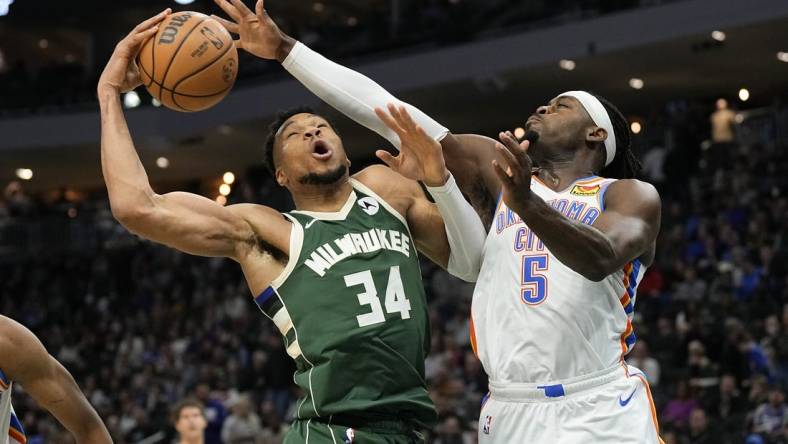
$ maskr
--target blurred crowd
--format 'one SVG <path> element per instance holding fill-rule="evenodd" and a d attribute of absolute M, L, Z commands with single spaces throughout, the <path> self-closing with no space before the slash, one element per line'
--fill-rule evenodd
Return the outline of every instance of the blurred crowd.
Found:
<path fill-rule="evenodd" d="M 112 220 L 105 198 L 63 195 L 46 203 L 29 197 L 18 184 L 7 187 L 0 210 L 0 312 L 30 326 L 56 358 L 69 368 L 119 443 L 173 442 L 169 411 L 178 400 L 194 396 L 207 407 L 207 443 L 278 443 L 293 417 L 294 402 L 300 394 L 292 382 L 294 367 L 275 328 L 255 307 L 237 265 L 229 260 L 192 257 L 135 238 Z M 656 260 L 639 287 L 634 322 L 639 340 L 627 360 L 647 373 L 666 444 L 788 444 L 788 303 L 788 152 L 786 144 L 775 142 L 773 125 L 738 127 L 735 118 L 709 117 L 711 109 L 673 102 L 661 116 L 662 145 L 650 144 L 643 157 L 647 178 L 659 188 L 663 199 L 663 219 Z M 429 436 L 431 444 L 465 444 L 474 442 L 481 397 L 487 392 L 487 379 L 469 344 L 469 310 L 473 286 L 460 282 L 426 261 L 422 268 L 430 308 L 432 348 L 426 363 L 427 382 L 442 419 Z M 293 207 L 288 195 L 257 168 L 248 173 L 229 201 L 265 203 L 283 211 Z M 68 442 L 68 437 L 26 397 L 18 393 L 14 402 L 32 443 Z M 22 234 L 7 227 L 32 225 L 45 220 L 62 227 L 58 239 L 37 243 L 29 255 L 3 253 L 3 246 L 15 246 Z M 67 248 L 61 241 L 71 235 Z"/>
<path fill-rule="evenodd" d="M 326 16 L 326 20 L 318 21 L 313 17 L 292 17 L 278 12 L 276 4 L 269 6 L 270 12 L 280 27 L 294 37 L 329 57 L 345 61 L 370 54 L 416 46 L 421 47 L 449 45 L 521 29 L 537 27 L 581 19 L 640 6 L 649 6 L 675 0 L 535 0 L 525 2 L 514 0 L 401 0 L 390 2 L 382 11 L 372 7 L 362 15 L 352 17 L 339 11 L 324 11 L 325 5 L 312 12 L 316 16 Z M 89 35 L 85 46 L 90 48 L 91 58 L 69 55 L 65 59 L 42 64 L 39 59 L 4 59 L 0 44 L 0 116 L 15 116 L 25 113 L 51 113 L 66 110 L 93 109 L 95 98 L 95 84 L 114 45 L 101 41 L 108 36 Z M 238 83 L 256 82 L 282 71 L 276 65 L 242 54 Z M 210 1 L 196 4 L 197 9 L 213 7 Z"/>

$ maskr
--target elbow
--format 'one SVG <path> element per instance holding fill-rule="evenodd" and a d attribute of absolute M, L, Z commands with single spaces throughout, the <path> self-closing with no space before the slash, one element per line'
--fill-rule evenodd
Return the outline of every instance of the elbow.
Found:
<path fill-rule="evenodd" d="M 460 279 L 466 282 L 473 283 L 477 281 L 481 266 L 481 261 L 467 258 L 461 258 L 462 260 L 452 255 L 449 259 L 446 269 L 451 275 Z"/>
<path fill-rule="evenodd" d="M 150 212 L 141 206 L 123 204 L 119 205 L 111 203 L 111 211 L 114 218 L 120 224 L 128 229 L 133 231 L 133 227 L 136 226 L 147 217 L 148 217 Z"/>
<path fill-rule="evenodd" d="M 466 272 L 457 273 L 457 272 L 453 273 L 449 273 L 460 279 L 466 282 L 470 283 L 474 283 L 477 281 L 478 277 L 478 272 L 475 273 L 466 271 Z"/>
<path fill-rule="evenodd" d="M 600 270 L 588 270 L 581 273 L 585 278 L 593 282 L 600 282 L 606 278 L 610 274 Z"/>
<path fill-rule="evenodd" d="M 587 279 L 594 282 L 600 282 L 612 274 L 616 271 L 615 264 L 611 263 L 613 261 L 602 260 L 590 265 L 579 271 L 580 274 Z"/>
<path fill-rule="evenodd" d="M 82 427 L 78 430 L 72 430 L 72 434 L 77 444 L 88 443 L 94 444 L 97 443 L 112 443 L 109 432 L 97 414 L 94 412 Z"/>

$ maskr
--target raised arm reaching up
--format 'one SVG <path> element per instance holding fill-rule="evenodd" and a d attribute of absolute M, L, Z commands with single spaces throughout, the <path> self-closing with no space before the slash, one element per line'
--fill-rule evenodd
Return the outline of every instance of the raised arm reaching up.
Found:
<path fill-rule="evenodd" d="M 120 94 L 139 86 L 141 82 L 134 59 L 144 41 L 154 35 L 160 22 L 170 13 L 168 9 L 136 26 L 116 47 L 100 78 L 97 89 L 101 111 L 101 150 L 102 168 L 109 195 L 112 212 L 116 219 L 129 230 L 143 237 L 195 255 L 228 257 L 240 262 L 246 267 L 245 260 L 258 250 L 258 246 L 266 244 L 283 253 L 288 253 L 290 225 L 277 211 L 264 206 L 243 204 L 224 207 L 207 198 L 192 193 L 176 192 L 161 195 L 154 192 L 133 143 L 122 108 Z M 266 278 L 261 278 L 261 283 L 252 287 L 264 286 Z"/>
<path fill-rule="evenodd" d="M 360 73 L 329 60 L 281 31 L 266 12 L 263 0 L 257 0 L 254 13 L 240 0 L 214 0 L 233 21 L 214 16 L 219 21 L 231 32 L 239 35 L 238 46 L 259 57 L 279 61 L 287 71 L 318 97 L 353 120 L 389 140 L 398 150 L 402 144 L 397 133 L 382 122 L 375 114 L 375 108 L 384 108 L 389 104 L 403 106 L 411 117 L 429 137 L 441 143 L 446 155 L 446 165 L 483 220 L 488 224 L 501 186 L 489 165 L 497 155 L 494 149 L 495 141 L 486 137 L 475 135 L 453 135 L 442 125 L 415 107 L 399 100 L 374 81 Z"/>

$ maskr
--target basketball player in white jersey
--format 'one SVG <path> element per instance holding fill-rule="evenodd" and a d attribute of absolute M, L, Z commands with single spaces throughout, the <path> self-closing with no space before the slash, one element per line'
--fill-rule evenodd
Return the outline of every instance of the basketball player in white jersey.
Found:
<path fill-rule="evenodd" d="M 459 193 L 462 188 L 490 229 L 483 248 L 466 254 L 484 256 L 475 291 L 472 310 L 472 344 L 490 378 L 491 394 L 482 408 L 478 439 L 483 443 L 660 443 L 657 420 L 647 382 L 640 371 L 627 365 L 624 358 L 636 340 L 631 323 L 637 286 L 646 268 L 653 261 L 662 208 L 658 194 L 652 186 L 634 179 L 640 166 L 629 147 L 628 125 L 619 111 L 605 100 L 583 91 L 561 93 L 526 120 L 527 140 L 519 145 L 510 133 L 500 133 L 501 143 L 481 136 L 444 133 L 432 138 L 419 128 L 435 127 L 437 123 L 412 106 L 399 101 L 372 80 L 327 59 L 281 32 L 265 11 L 262 0 L 258 0 L 254 14 L 238 0 L 232 0 L 232 15 L 228 0 L 215 0 L 236 22 L 219 19 L 229 31 L 240 35 L 239 46 L 263 58 L 276 58 L 284 68 L 320 98 L 359 123 L 382 135 L 403 151 L 396 157 L 379 150 L 378 157 L 406 177 L 419 179 L 425 163 L 440 164 L 445 156 L 446 171 L 445 193 Z M 455 223 L 477 223 L 442 212 L 449 236 Z M 380 109 L 392 103 L 388 108 L 389 116 Z"/>
<path fill-rule="evenodd" d="M 15 383 L 21 384 L 27 393 L 43 408 L 53 414 L 72 435 L 78 444 L 111 443 L 110 435 L 98 415 L 89 403 L 70 374 L 59 362 L 49 355 L 35 335 L 22 325 L 0 314 L 0 444 L 25 444 L 26 438 L 22 426 L 15 414 L 11 402 L 11 391 Z"/>

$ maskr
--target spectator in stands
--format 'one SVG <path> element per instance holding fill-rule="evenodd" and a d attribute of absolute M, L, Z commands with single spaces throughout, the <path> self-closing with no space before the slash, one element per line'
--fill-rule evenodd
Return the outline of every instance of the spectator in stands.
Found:
<path fill-rule="evenodd" d="M 207 421 L 207 426 L 205 432 L 205 444 L 222 444 L 221 433 L 224 422 L 228 414 L 227 410 L 221 401 L 212 395 L 209 386 L 204 383 L 197 385 L 195 392 L 195 397 L 204 405 L 203 409 L 204 415 Z"/>
<path fill-rule="evenodd" d="M 661 371 L 660 365 L 658 361 L 649 355 L 649 348 L 648 344 L 645 340 L 641 339 L 636 342 L 636 343 L 633 349 L 628 356 L 626 360 L 628 364 L 638 368 L 645 374 L 648 382 L 652 389 L 659 386 Z"/>
<path fill-rule="evenodd" d="M 462 420 L 459 415 L 453 413 L 449 413 L 442 419 L 436 429 L 436 434 L 433 443 L 436 444 L 469 444 L 472 442 L 471 437 L 467 434 Z"/>
<path fill-rule="evenodd" d="M 669 401 L 662 411 L 662 419 L 665 424 L 674 426 L 682 429 L 686 427 L 691 415 L 692 411 L 699 407 L 697 400 L 691 396 L 689 385 L 686 380 L 680 380 L 676 386 L 674 398 Z"/>
<path fill-rule="evenodd" d="M 264 401 L 261 406 L 261 414 L 263 427 L 263 431 L 261 435 L 262 439 L 262 444 L 278 444 L 282 442 L 288 427 L 282 424 L 282 417 L 276 411 L 272 401 Z"/>
<path fill-rule="evenodd" d="M 177 444 L 205 444 L 204 434 L 207 424 L 203 409 L 203 405 L 196 400 L 188 399 L 179 403 L 173 411 L 172 420 L 175 428 L 178 434 Z"/>
<path fill-rule="evenodd" d="M 708 397 L 705 406 L 717 423 L 721 424 L 727 433 L 733 436 L 740 436 L 744 431 L 745 418 L 747 411 L 747 401 L 745 397 L 738 388 L 735 377 L 730 374 L 724 374 L 720 380 L 718 391 Z"/>
<path fill-rule="evenodd" d="M 753 432 L 759 435 L 768 441 L 775 440 L 782 436 L 784 428 L 788 423 L 788 407 L 785 403 L 785 397 L 783 391 L 778 388 L 774 388 L 769 391 L 768 403 L 761 404 L 755 411 L 753 417 Z"/>
<path fill-rule="evenodd" d="M 224 444 L 263 444 L 262 429 L 260 419 L 251 409 L 251 404 L 249 398 L 245 395 L 236 395 L 227 402 L 232 413 L 225 419 L 222 429 L 221 436 Z"/>
<path fill-rule="evenodd" d="M 708 419 L 704 410 L 700 408 L 694 408 L 690 414 L 688 430 L 683 434 L 680 440 L 681 444 L 719 444 L 718 438 L 715 437 L 713 431 L 709 430 L 709 426 Z"/>
<path fill-rule="evenodd" d="M 716 102 L 716 110 L 712 113 L 710 118 L 711 124 L 711 138 L 713 143 L 718 144 L 729 144 L 735 141 L 735 121 L 736 113 L 729 108 L 727 100 L 720 98 Z"/>

